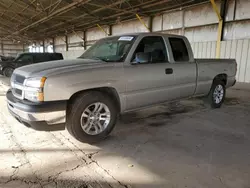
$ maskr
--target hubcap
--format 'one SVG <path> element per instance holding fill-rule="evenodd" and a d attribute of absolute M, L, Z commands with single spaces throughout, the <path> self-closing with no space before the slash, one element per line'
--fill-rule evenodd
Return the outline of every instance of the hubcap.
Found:
<path fill-rule="evenodd" d="M 214 91 L 213 96 L 214 102 L 217 104 L 219 104 L 222 100 L 224 96 L 224 89 L 222 85 L 217 85 Z"/>
<path fill-rule="evenodd" d="M 81 121 L 80 119 L 81 126 L 84 132 L 90 135 L 95 135 L 99 134 L 104 131 L 107 127 L 110 121 L 111 117 L 109 108 L 103 103 L 98 102 L 90 105 L 84 110 L 81 116 Z"/>

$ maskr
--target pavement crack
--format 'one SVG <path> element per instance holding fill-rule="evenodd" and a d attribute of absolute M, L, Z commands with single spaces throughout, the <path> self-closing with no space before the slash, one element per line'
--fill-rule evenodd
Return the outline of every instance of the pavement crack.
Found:
<path fill-rule="evenodd" d="M 55 183 L 55 181 L 58 177 L 60 174 L 67 172 L 72 171 L 82 166 L 83 165 L 78 165 L 70 169 L 63 171 L 59 172 L 56 174 L 52 176 L 49 176 L 48 179 L 50 181 L 54 181 Z"/>
<path fill-rule="evenodd" d="M 125 184 L 124 184 L 118 180 L 111 174 L 109 173 L 110 172 L 98 164 L 98 162 L 92 159 L 92 162 L 89 164 L 94 163 L 106 173 L 114 180 L 120 184 L 118 185 L 120 185 L 126 188 L 129 188 L 129 186 Z M 114 187 L 112 186 L 110 185 L 110 187 Z"/>
<path fill-rule="evenodd" d="M 20 163 L 20 165 L 16 166 L 11 166 L 16 170 L 14 170 L 12 175 L 11 175 L 9 180 L 6 182 L 8 183 L 12 181 L 16 181 L 17 180 L 21 181 L 25 183 L 28 182 L 28 183 L 33 181 L 28 181 L 23 179 L 19 177 L 17 177 L 18 171 L 19 173 L 19 168 L 27 164 L 31 170 L 31 172 L 34 176 L 36 180 L 35 182 L 41 185 L 40 180 L 37 175 L 36 175 L 32 169 L 32 166 L 29 160 L 28 160 L 26 151 L 18 141 L 14 134 L 12 130 L 12 127 L 6 123 L 7 124 L 5 124 L 8 131 L 9 136 L 11 140 L 15 145 L 15 147 L 17 147 L 19 151 L 20 152 L 14 152 L 13 150 L 13 154 Z"/>
<path fill-rule="evenodd" d="M 67 147 L 69 150 L 70 151 L 79 159 L 81 159 L 79 160 L 83 163 L 81 164 L 87 164 L 87 163 L 86 159 L 83 158 L 78 156 L 75 151 L 66 145 L 58 138 L 52 133 L 50 134 L 63 146 Z M 79 150 L 79 151 L 83 152 L 80 150 Z M 63 137 L 66 139 L 64 136 Z M 75 144 L 74 146 L 76 147 Z M 84 154 L 86 155 L 85 152 Z"/>
<path fill-rule="evenodd" d="M 129 186 L 125 184 L 124 184 L 118 180 L 106 170 L 106 169 L 99 165 L 97 161 L 93 159 L 93 156 L 99 153 L 101 151 L 92 152 L 94 153 L 87 154 L 83 151 L 68 138 L 66 138 L 61 132 L 60 135 L 69 142 L 76 148 L 80 151 L 87 157 L 89 158 L 90 162 L 86 164 L 89 165 L 94 163 L 108 175 L 121 186 L 125 188 L 129 188 Z M 109 186 L 113 188 L 113 186 L 109 184 Z M 84 160 L 86 161 L 85 158 Z"/>
<path fill-rule="evenodd" d="M 97 151 L 92 153 L 86 154 L 89 159 L 92 159 L 93 156 L 99 153 L 99 151 Z"/>

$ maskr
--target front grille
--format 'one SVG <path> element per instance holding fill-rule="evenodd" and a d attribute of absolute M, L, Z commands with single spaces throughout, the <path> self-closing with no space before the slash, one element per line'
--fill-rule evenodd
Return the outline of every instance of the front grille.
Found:
<path fill-rule="evenodd" d="M 13 79 L 14 81 L 15 82 L 21 84 L 23 84 L 25 79 L 25 77 L 20 75 L 14 75 Z"/>
<path fill-rule="evenodd" d="M 15 97 L 19 99 L 20 99 L 24 98 L 22 97 L 23 91 L 19 89 L 13 88 L 12 87 L 12 92 Z"/>
<path fill-rule="evenodd" d="M 15 93 L 16 94 L 22 96 L 22 90 L 18 89 L 14 88 L 16 89 L 13 89 Z"/>
<path fill-rule="evenodd" d="M 16 86 L 20 85 L 18 86 L 22 86 L 24 85 L 25 77 L 17 74 L 13 74 L 11 78 L 11 80 L 12 92 L 15 97 L 21 99 L 23 99 L 23 91 L 20 89 L 21 88 Z"/>

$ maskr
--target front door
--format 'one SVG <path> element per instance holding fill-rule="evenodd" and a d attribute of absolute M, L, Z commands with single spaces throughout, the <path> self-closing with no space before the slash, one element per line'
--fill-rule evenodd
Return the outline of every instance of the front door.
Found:
<path fill-rule="evenodd" d="M 31 54 L 22 54 L 16 61 L 16 68 L 23 66 L 28 65 L 33 63 L 33 55 Z"/>
<path fill-rule="evenodd" d="M 168 58 L 165 43 L 161 36 L 148 36 L 146 37 L 142 38 L 135 51 L 131 61 L 131 65 L 125 66 L 124 71 L 127 79 L 126 90 L 126 110 L 128 111 L 133 109 L 140 108 L 163 102 L 170 100 L 175 96 L 173 96 L 174 80 L 173 71 L 169 62 L 168 63 Z M 140 63 L 137 55 L 139 53 L 149 54 L 150 58 L 149 62 Z"/>

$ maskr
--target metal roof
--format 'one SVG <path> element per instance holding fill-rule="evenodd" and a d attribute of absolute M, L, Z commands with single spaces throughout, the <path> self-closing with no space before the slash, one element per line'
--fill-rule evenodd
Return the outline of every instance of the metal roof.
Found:
<path fill-rule="evenodd" d="M 47 38 L 57 36 L 55 35 L 70 33 L 74 31 L 85 30 L 89 28 L 94 27 L 98 24 L 103 25 L 110 25 L 134 18 L 136 13 L 142 16 L 151 16 L 167 10 L 177 9 L 179 8 L 206 2 L 209 0 L 0 0 L 0 36 L 2 40 L 8 39 L 24 41 Z"/>

